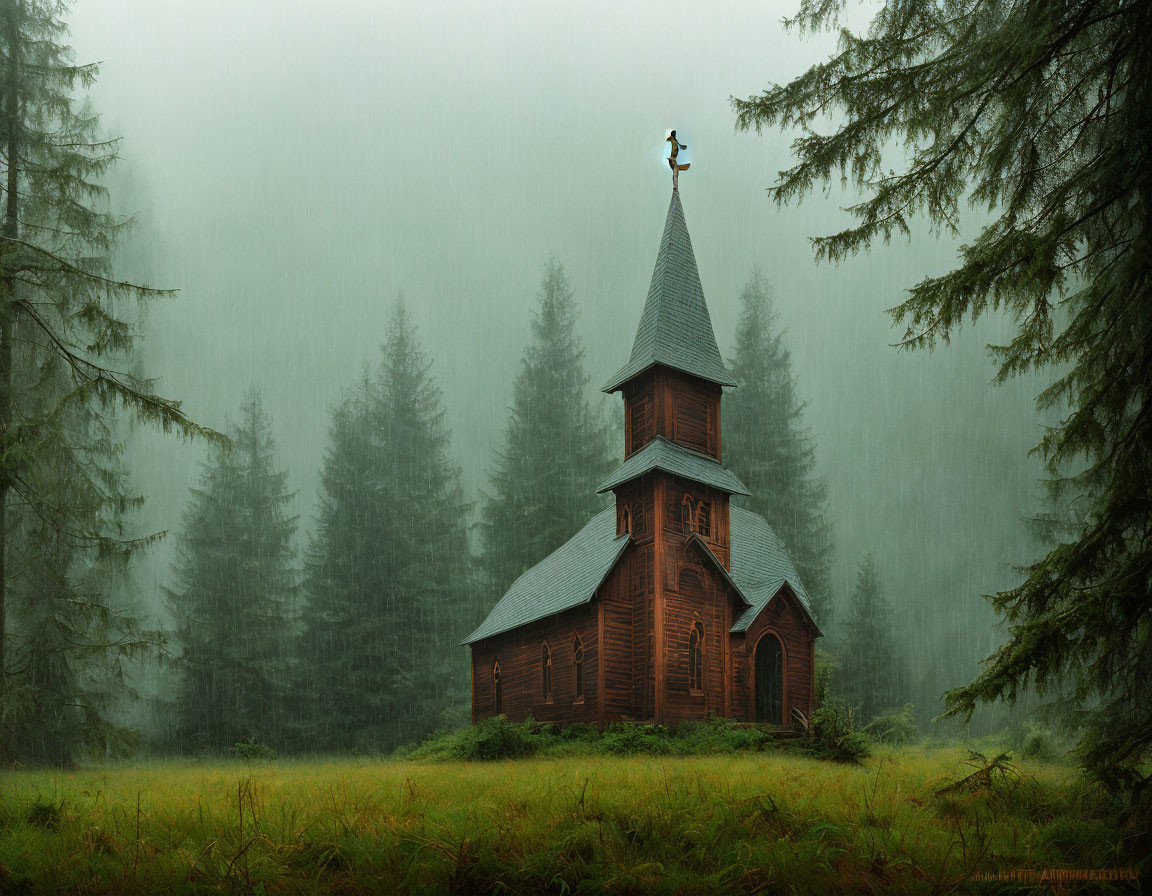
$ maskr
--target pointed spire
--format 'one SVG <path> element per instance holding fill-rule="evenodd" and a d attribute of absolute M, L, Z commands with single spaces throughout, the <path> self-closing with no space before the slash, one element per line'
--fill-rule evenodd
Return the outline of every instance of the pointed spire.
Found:
<path fill-rule="evenodd" d="M 714 335 L 678 191 L 674 190 L 669 208 L 647 299 L 636 335 L 630 360 L 603 388 L 604 392 L 613 393 L 629 380 L 656 364 L 661 364 L 721 385 L 736 385 L 723 362 Z"/>

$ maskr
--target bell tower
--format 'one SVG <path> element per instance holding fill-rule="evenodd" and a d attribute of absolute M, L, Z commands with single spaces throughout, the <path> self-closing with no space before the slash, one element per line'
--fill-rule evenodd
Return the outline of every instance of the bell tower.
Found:
<path fill-rule="evenodd" d="M 597 490 L 615 493 L 618 534 L 630 533 L 646 573 L 644 593 L 636 595 L 648 620 L 651 691 L 651 713 L 659 724 L 665 716 L 667 645 L 681 636 L 674 627 L 692 623 L 693 607 L 715 602 L 708 591 L 715 576 L 728 577 L 731 567 L 729 496 L 748 493 L 742 482 L 722 465 L 720 428 L 722 387 L 736 385 L 717 347 L 678 190 L 673 190 L 649 290 L 629 360 L 603 388 L 606 393 L 622 392 L 625 406 L 625 461 Z M 717 654 L 726 652 L 729 619 L 726 624 L 701 627 Z"/>

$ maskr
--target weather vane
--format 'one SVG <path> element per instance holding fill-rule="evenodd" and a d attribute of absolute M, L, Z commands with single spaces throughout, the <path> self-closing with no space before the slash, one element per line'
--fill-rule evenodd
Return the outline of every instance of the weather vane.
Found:
<path fill-rule="evenodd" d="M 678 175 L 680 171 L 686 170 L 690 167 L 690 163 L 679 164 L 677 160 L 679 150 L 688 148 L 687 145 L 679 143 L 676 137 L 676 131 L 672 130 L 666 141 L 671 144 L 671 153 L 667 160 L 673 173 L 673 187 L 674 191 L 678 191 Z"/>

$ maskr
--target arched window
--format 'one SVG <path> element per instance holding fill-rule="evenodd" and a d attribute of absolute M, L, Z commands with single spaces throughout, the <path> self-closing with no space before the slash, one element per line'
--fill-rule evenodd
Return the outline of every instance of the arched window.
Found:
<path fill-rule="evenodd" d="M 544 702 L 553 702 L 553 670 L 551 650 L 547 642 L 542 645 L 542 689 Z"/>
<path fill-rule="evenodd" d="M 702 683 L 703 675 L 703 645 L 704 637 L 701 623 L 695 622 L 690 630 L 688 646 L 689 687 L 692 693 L 702 693 L 703 689 Z"/>
<path fill-rule="evenodd" d="M 497 716 L 503 713 L 502 694 L 502 676 L 500 662 L 498 658 L 494 658 L 492 670 L 492 684 L 494 711 Z"/>
<path fill-rule="evenodd" d="M 575 697 L 576 701 L 583 701 L 584 697 L 584 647 L 580 635 L 574 635 L 573 646 L 574 678 L 574 683 Z"/>
<path fill-rule="evenodd" d="M 621 534 L 631 534 L 631 520 L 629 508 L 624 506 L 621 512 Z"/>
<path fill-rule="evenodd" d="M 696 515 L 696 531 L 702 536 L 706 538 L 710 537 L 710 503 L 705 501 L 700 501 L 697 506 Z"/>
<path fill-rule="evenodd" d="M 682 499 L 681 504 L 681 515 L 682 531 L 686 534 L 696 530 L 696 503 L 691 495 L 685 494 Z"/>

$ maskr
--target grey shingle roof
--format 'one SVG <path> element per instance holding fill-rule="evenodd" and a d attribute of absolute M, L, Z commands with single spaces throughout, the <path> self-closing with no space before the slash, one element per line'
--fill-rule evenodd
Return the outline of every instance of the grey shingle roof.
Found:
<path fill-rule="evenodd" d="M 461 643 L 469 644 L 589 602 L 622 553 L 629 540 L 629 535 L 616 536 L 616 516 L 614 508 L 609 508 L 594 517 L 571 539 L 547 557 L 521 575 L 496 605 L 478 629 Z"/>
<path fill-rule="evenodd" d="M 812 612 L 810 599 L 783 544 L 764 519 L 756 514 L 733 505 L 730 510 L 731 550 L 731 576 L 751 605 L 737 620 L 731 628 L 733 632 L 744 632 L 785 583 L 789 584 L 810 617 Z"/>
<path fill-rule="evenodd" d="M 519 578 L 497 604 L 479 628 L 461 643 L 470 644 L 589 602 L 618 560 L 629 541 L 628 535 L 617 537 L 615 511 L 608 509 L 595 516 L 569 541 Z M 811 616 L 810 600 L 782 543 L 763 518 L 747 510 L 730 507 L 731 552 L 731 581 L 750 605 L 731 628 L 733 632 L 745 631 L 786 581 Z"/>
<path fill-rule="evenodd" d="M 740 479 L 711 457 L 666 440 L 662 437 L 657 437 L 631 456 L 597 488 L 597 493 L 603 493 L 623 483 L 656 469 L 711 486 L 725 492 L 745 495 L 750 494 Z"/>
<path fill-rule="evenodd" d="M 714 335 L 678 191 L 674 191 L 671 200 L 647 299 L 636 335 L 630 360 L 602 389 L 606 392 L 614 392 L 625 382 L 657 363 L 681 370 L 721 385 L 736 385 L 723 362 Z"/>

